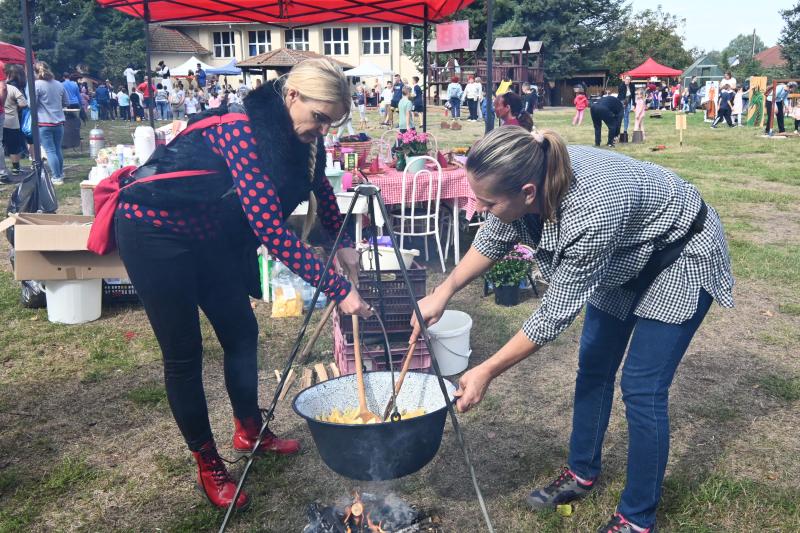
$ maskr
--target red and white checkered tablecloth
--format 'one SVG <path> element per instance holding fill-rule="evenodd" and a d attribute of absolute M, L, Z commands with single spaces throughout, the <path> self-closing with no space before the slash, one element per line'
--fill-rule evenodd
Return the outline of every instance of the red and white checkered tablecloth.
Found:
<path fill-rule="evenodd" d="M 471 219 L 476 211 L 477 200 L 469 185 L 465 168 L 459 167 L 455 169 L 442 171 L 442 177 L 441 200 L 447 200 L 458 199 L 459 209 L 466 211 L 467 220 Z M 392 168 L 386 168 L 382 174 L 368 175 L 369 181 L 379 187 L 384 201 L 387 205 L 400 204 L 402 196 L 402 178 L 403 172 Z M 411 200 L 411 181 L 410 176 L 407 183 L 407 202 L 424 200 L 428 192 L 427 174 L 421 174 L 417 181 L 417 197 Z"/>

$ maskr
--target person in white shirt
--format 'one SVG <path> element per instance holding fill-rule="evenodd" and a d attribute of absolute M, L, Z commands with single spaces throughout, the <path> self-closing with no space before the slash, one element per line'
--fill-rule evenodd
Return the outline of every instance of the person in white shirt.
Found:
<path fill-rule="evenodd" d="M 198 107 L 198 100 L 194 93 L 190 93 L 189 97 L 185 99 L 186 113 L 187 117 L 197 113 Z"/>
<path fill-rule="evenodd" d="M 724 75 L 724 79 L 719 84 L 727 84 L 731 90 L 735 92 L 737 87 L 737 82 L 736 78 L 732 77 L 731 71 L 727 71 Z"/>
<path fill-rule="evenodd" d="M 164 88 L 167 92 L 172 92 L 172 81 L 170 73 L 170 69 L 166 66 L 163 60 L 158 63 L 159 68 L 156 72 L 162 79 L 162 84 Z"/>
<path fill-rule="evenodd" d="M 476 121 L 478 118 L 478 104 L 482 96 L 482 86 L 475 81 L 474 77 L 469 76 L 468 81 L 463 94 L 463 100 L 466 101 L 469 111 L 469 121 Z"/>
<path fill-rule="evenodd" d="M 133 64 L 129 64 L 123 73 L 126 79 L 128 91 L 130 94 L 136 90 L 136 74 L 140 71 L 133 69 Z"/>
<path fill-rule="evenodd" d="M 389 111 L 391 106 L 391 102 L 394 94 L 392 82 L 388 81 L 385 87 L 381 93 L 381 114 L 385 118 L 381 121 L 383 125 L 389 125 L 387 121 L 389 115 Z"/>

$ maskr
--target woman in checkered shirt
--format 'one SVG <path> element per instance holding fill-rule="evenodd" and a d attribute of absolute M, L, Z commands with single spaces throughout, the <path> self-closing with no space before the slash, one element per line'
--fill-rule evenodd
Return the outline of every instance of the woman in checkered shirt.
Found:
<path fill-rule="evenodd" d="M 579 499 L 590 492 L 601 470 L 602 443 L 610 415 L 615 377 L 627 349 L 620 385 L 626 409 L 629 433 L 627 481 L 615 515 L 599 532 L 653 531 L 669 447 L 668 392 L 677 367 L 714 299 L 723 307 L 733 307 L 730 261 L 721 223 L 716 211 L 705 204 L 696 188 L 667 169 L 609 151 L 579 146 L 568 146 L 553 132 L 530 133 L 514 126 L 496 129 L 477 142 L 470 152 L 467 168 L 470 184 L 488 218 L 465 257 L 433 294 L 420 301 L 420 309 L 429 326 L 439 320 L 451 296 L 486 271 L 518 242 L 536 247 L 535 260 L 549 285 L 539 306 L 514 337 L 495 354 L 460 378 L 457 405 L 462 413 L 480 402 L 492 380 L 548 343 L 566 329 L 586 305 L 586 314 L 581 338 L 568 466 L 549 486 L 533 491 L 526 500 L 533 509 L 544 509 Z"/>

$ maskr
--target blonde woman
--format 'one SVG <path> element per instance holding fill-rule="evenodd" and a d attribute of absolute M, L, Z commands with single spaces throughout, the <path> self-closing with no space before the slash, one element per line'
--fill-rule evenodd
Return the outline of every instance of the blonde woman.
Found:
<path fill-rule="evenodd" d="M 350 113 L 350 86 L 339 68 L 326 59 L 312 59 L 299 64 L 286 77 L 262 84 L 244 99 L 245 114 L 228 114 L 225 106 L 192 116 L 186 131 L 123 182 L 133 184 L 122 191 L 115 218 L 116 234 L 120 255 L 147 313 L 163 355 L 166 394 L 177 425 L 198 464 L 198 483 L 213 506 L 226 507 L 234 497 L 235 485 L 218 454 L 209 423 L 202 376 L 202 339 L 198 312 L 201 308 L 211 323 L 224 352 L 224 377 L 234 416 L 233 449 L 247 453 L 254 445 L 262 423 L 257 396 L 257 352 L 258 326 L 248 296 L 260 292 L 256 254 L 259 244 L 310 284 L 319 285 L 324 264 L 285 222 L 297 205 L 314 193 L 322 225 L 334 236 L 342 224 L 334 193 L 325 175 L 324 135 Z M 321 289 L 347 314 L 368 316 L 370 310 L 347 280 L 331 271 Z M 291 455 L 299 450 L 299 442 L 268 434 L 259 451 Z M 348 269 L 357 265 L 357 255 L 349 242 L 336 255 Z M 192 175 L 168 180 L 169 172 L 186 171 Z M 243 493 L 235 504 L 240 508 L 247 506 L 250 498 Z M 165 179 L 137 183 L 138 179 L 155 175 Z"/>
<path fill-rule="evenodd" d="M 704 203 L 696 188 L 667 169 L 608 151 L 582 146 L 567 146 L 555 132 L 530 133 L 512 125 L 493 130 L 472 147 L 466 165 L 469 181 L 482 209 L 488 211 L 487 221 L 463 260 L 437 289 L 418 303 L 428 325 L 438 321 L 453 294 L 481 275 L 520 241 L 536 248 L 535 260 L 549 284 L 540 305 L 514 336 L 496 353 L 460 377 L 457 406 L 462 413 L 480 402 L 493 379 L 558 337 L 586 306 L 579 356 L 568 464 L 550 485 L 533 491 L 526 500 L 534 510 L 547 509 L 584 497 L 594 488 L 601 469 L 602 442 L 609 421 L 615 378 L 626 353 L 620 385 L 626 410 L 629 437 L 627 481 L 614 515 L 599 533 L 652 532 L 669 450 L 668 392 L 677 367 L 713 300 L 725 307 L 733 307 L 730 261 L 720 219 L 714 209 Z M 415 339 L 420 327 L 412 320 Z"/>

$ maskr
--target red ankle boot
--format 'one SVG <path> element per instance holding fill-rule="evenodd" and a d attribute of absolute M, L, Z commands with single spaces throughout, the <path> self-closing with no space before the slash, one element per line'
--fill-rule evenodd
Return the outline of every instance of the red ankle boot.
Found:
<path fill-rule="evenodd" d="M 198 486 L 204 493 L 211 504 L 222 509 L 227 508 L 234 496 L 237 485 L 231 477 L 218 453 L 214 441 L 209 441 L 196 452 L 192 452 L 198 464 Z M 243 490 L 239 495 L 236 506 L 240 510 L 247 508 L 250 502 L 249 498 Z"/>
<path fill-rule="evenodd" d="M 256 418 L 251 418 L 240 420 L 234 417 L 235 427 L 235 432 L 233 438 L 233 447 L 235 451 L 243 453 L 249 453 L 252 449 L 258 437 L 261 427 L 260 419 Z M 257 452 L 259 454 L 271 452 L 282 455 L 294 454 L 298 452 L 300 448 L 300 444 L 298 440 L 290 439 L 280 439 L 267 429 Z"/>

